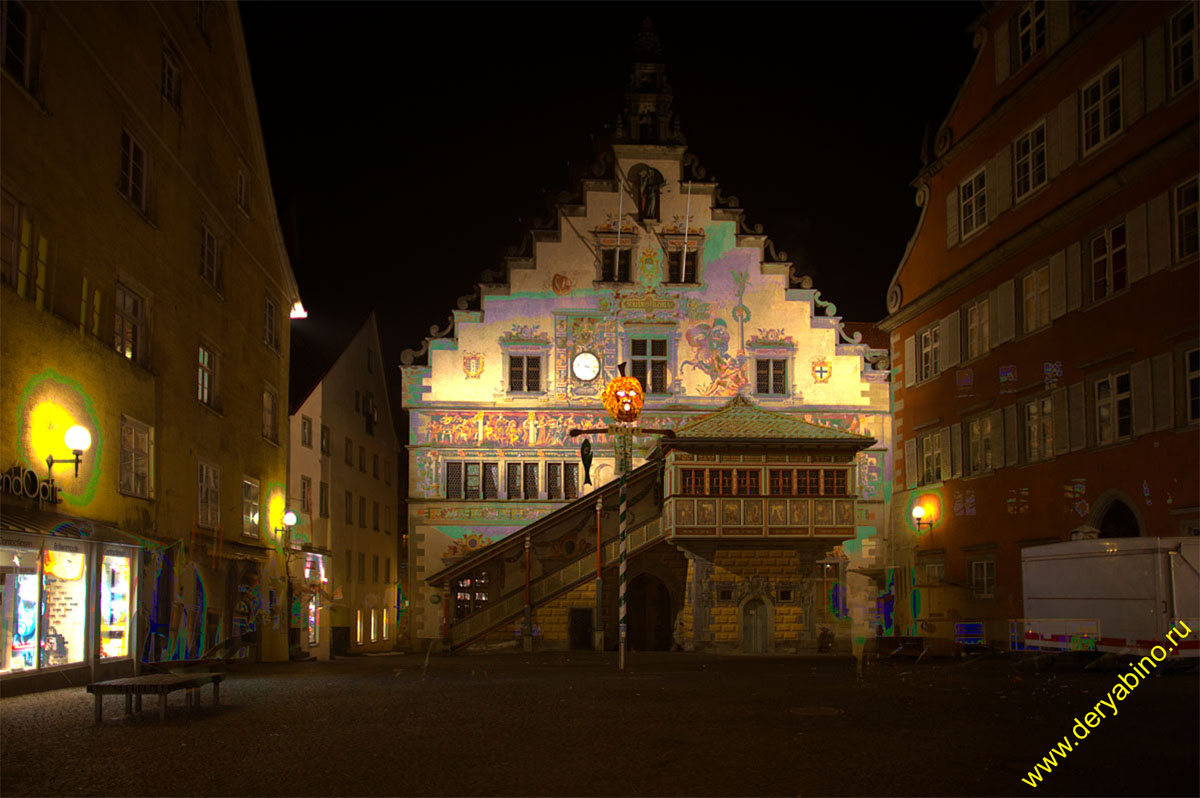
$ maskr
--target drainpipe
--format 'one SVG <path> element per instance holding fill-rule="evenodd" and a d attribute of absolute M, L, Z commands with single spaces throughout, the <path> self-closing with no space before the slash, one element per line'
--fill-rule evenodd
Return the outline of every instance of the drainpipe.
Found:
<path fill-rule="evenodd" d="M 445 651 L 449 652 L 451 648 L 451 642 L 450 625 L 451 627 L 450 615 L 451 611 L 450 606 L 452 601 L 456 599 L 456 592 L 453 582 L 448 582 L 443 591 L 443 646 Z"/>
<path fill-rule="evenodd" d="M 602 542 L 602 508 L 603 500 L 598 496 L 596 503 L 596 583 L 595 592 L 596 596 L 594 642 L 594 650 L 599 651 L 604 651 L 604 643 L 603 618 L 604 614 L 602 568 L 603 553 Z"/>
<path fill-rule="evenodd" d="M 524 611 L 523 642 L 524 651 L 532 652 L 532 618 L 531 595 L 531 540 L 528 534 L 524 537 L 525 567 L 525 587 L 524 598 L 525 602 Z"/>

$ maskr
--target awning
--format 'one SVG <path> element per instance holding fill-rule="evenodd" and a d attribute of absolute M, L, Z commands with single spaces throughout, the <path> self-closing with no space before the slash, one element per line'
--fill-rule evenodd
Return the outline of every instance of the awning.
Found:
<path fill-rule="evenodd" d="M 78 517 L 43 509 L 6 504 L 0 506 L 0 529 L 21 533 L 78 539 L 88 539 L 134 546 L 148 542 L 146 538 L 120 530 L 116 525 L 108 522 Z"/>

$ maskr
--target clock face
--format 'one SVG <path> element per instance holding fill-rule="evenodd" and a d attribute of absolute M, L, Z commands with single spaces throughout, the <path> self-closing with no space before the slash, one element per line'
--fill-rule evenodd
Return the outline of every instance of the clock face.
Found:
<path fill-rule="evenodd" d="M 576 355 L 572 362 L 572 371 L 575 377 L 581 381 L 588 382 L 594 379 L 599 375 L 600 369 L 600 362 L 598 357 L 594 353 L 585 351 Z"/>

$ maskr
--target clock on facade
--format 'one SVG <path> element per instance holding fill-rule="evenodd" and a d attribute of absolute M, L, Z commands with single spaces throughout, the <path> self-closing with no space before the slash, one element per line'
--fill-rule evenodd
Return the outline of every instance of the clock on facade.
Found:
<path fill-rule="evenodd" d="M 600 360 L 593 352 L 585 351 L 576 355 L 572 362 L 572 373 L 578 379 L 585 382 L 590 382 L 598 376 L 600 371 Z"/>

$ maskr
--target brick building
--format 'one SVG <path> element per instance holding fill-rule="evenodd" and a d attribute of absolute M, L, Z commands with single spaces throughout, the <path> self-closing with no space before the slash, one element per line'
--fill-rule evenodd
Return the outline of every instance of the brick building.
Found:
<path fill-rule="evenodd" d="M 243 632 L 268 660 L 286 656 L 283 565 L 276 534 L 286 505 L 289 312 L 300 299 L 277 223 L 240 22 L 235 3 L 31 3 L 7 0 L 2 4 L 3 63 L 0 96 L 5 118 L 0 134 L 0 279 L 0 416 L 4 417 L 0 461 L 28 477 L 30 487 L 50 483 L 45 457 L 70 457 L 63 430 L 81 424 L 91 435 L 76 476 L 69 465 L 52 469 L 59 502 L 33 499 L 27 491 L 7 490 L 2 498 L 5 679 L 85 680 L 95 657 L 97 672 L 131 671 L 135 660 L 194 658 Z M 35 606 L 41 583 L 49 615 L 15 622 L 16 596 Z M 16 656 L 18 635 L 36 637 L 43 656 Z M 67 590 L 78 599 L 69 611 L 55 609 L 52 596 Z"/>
<path fill-rule="evenodd" d="M 955 623 L 983 622 L 982 637 L 1007 643 L 1007 619 L 1022 617 L 1021 550 L 1025 546 L 1068 539 L 1074 530 L 1103 537 L 1196 534 L 1200 521 L 1200 351 L 1197 340 L 1197 116 L 1196 3 L 1133 3 L 999 2 L 987 5 L 975 24 L 976 60 L 914 183 L 923 213 L 887 294 L 889 316 L 879 325 L 890 333 L 897 456 L 892 521 L 899 560 L 912 568 L 898 586 L 896 611 L 909 634 L 952 638 Z M 915 524 L 910 512 L 919 504 L 933 527 Z"/>

